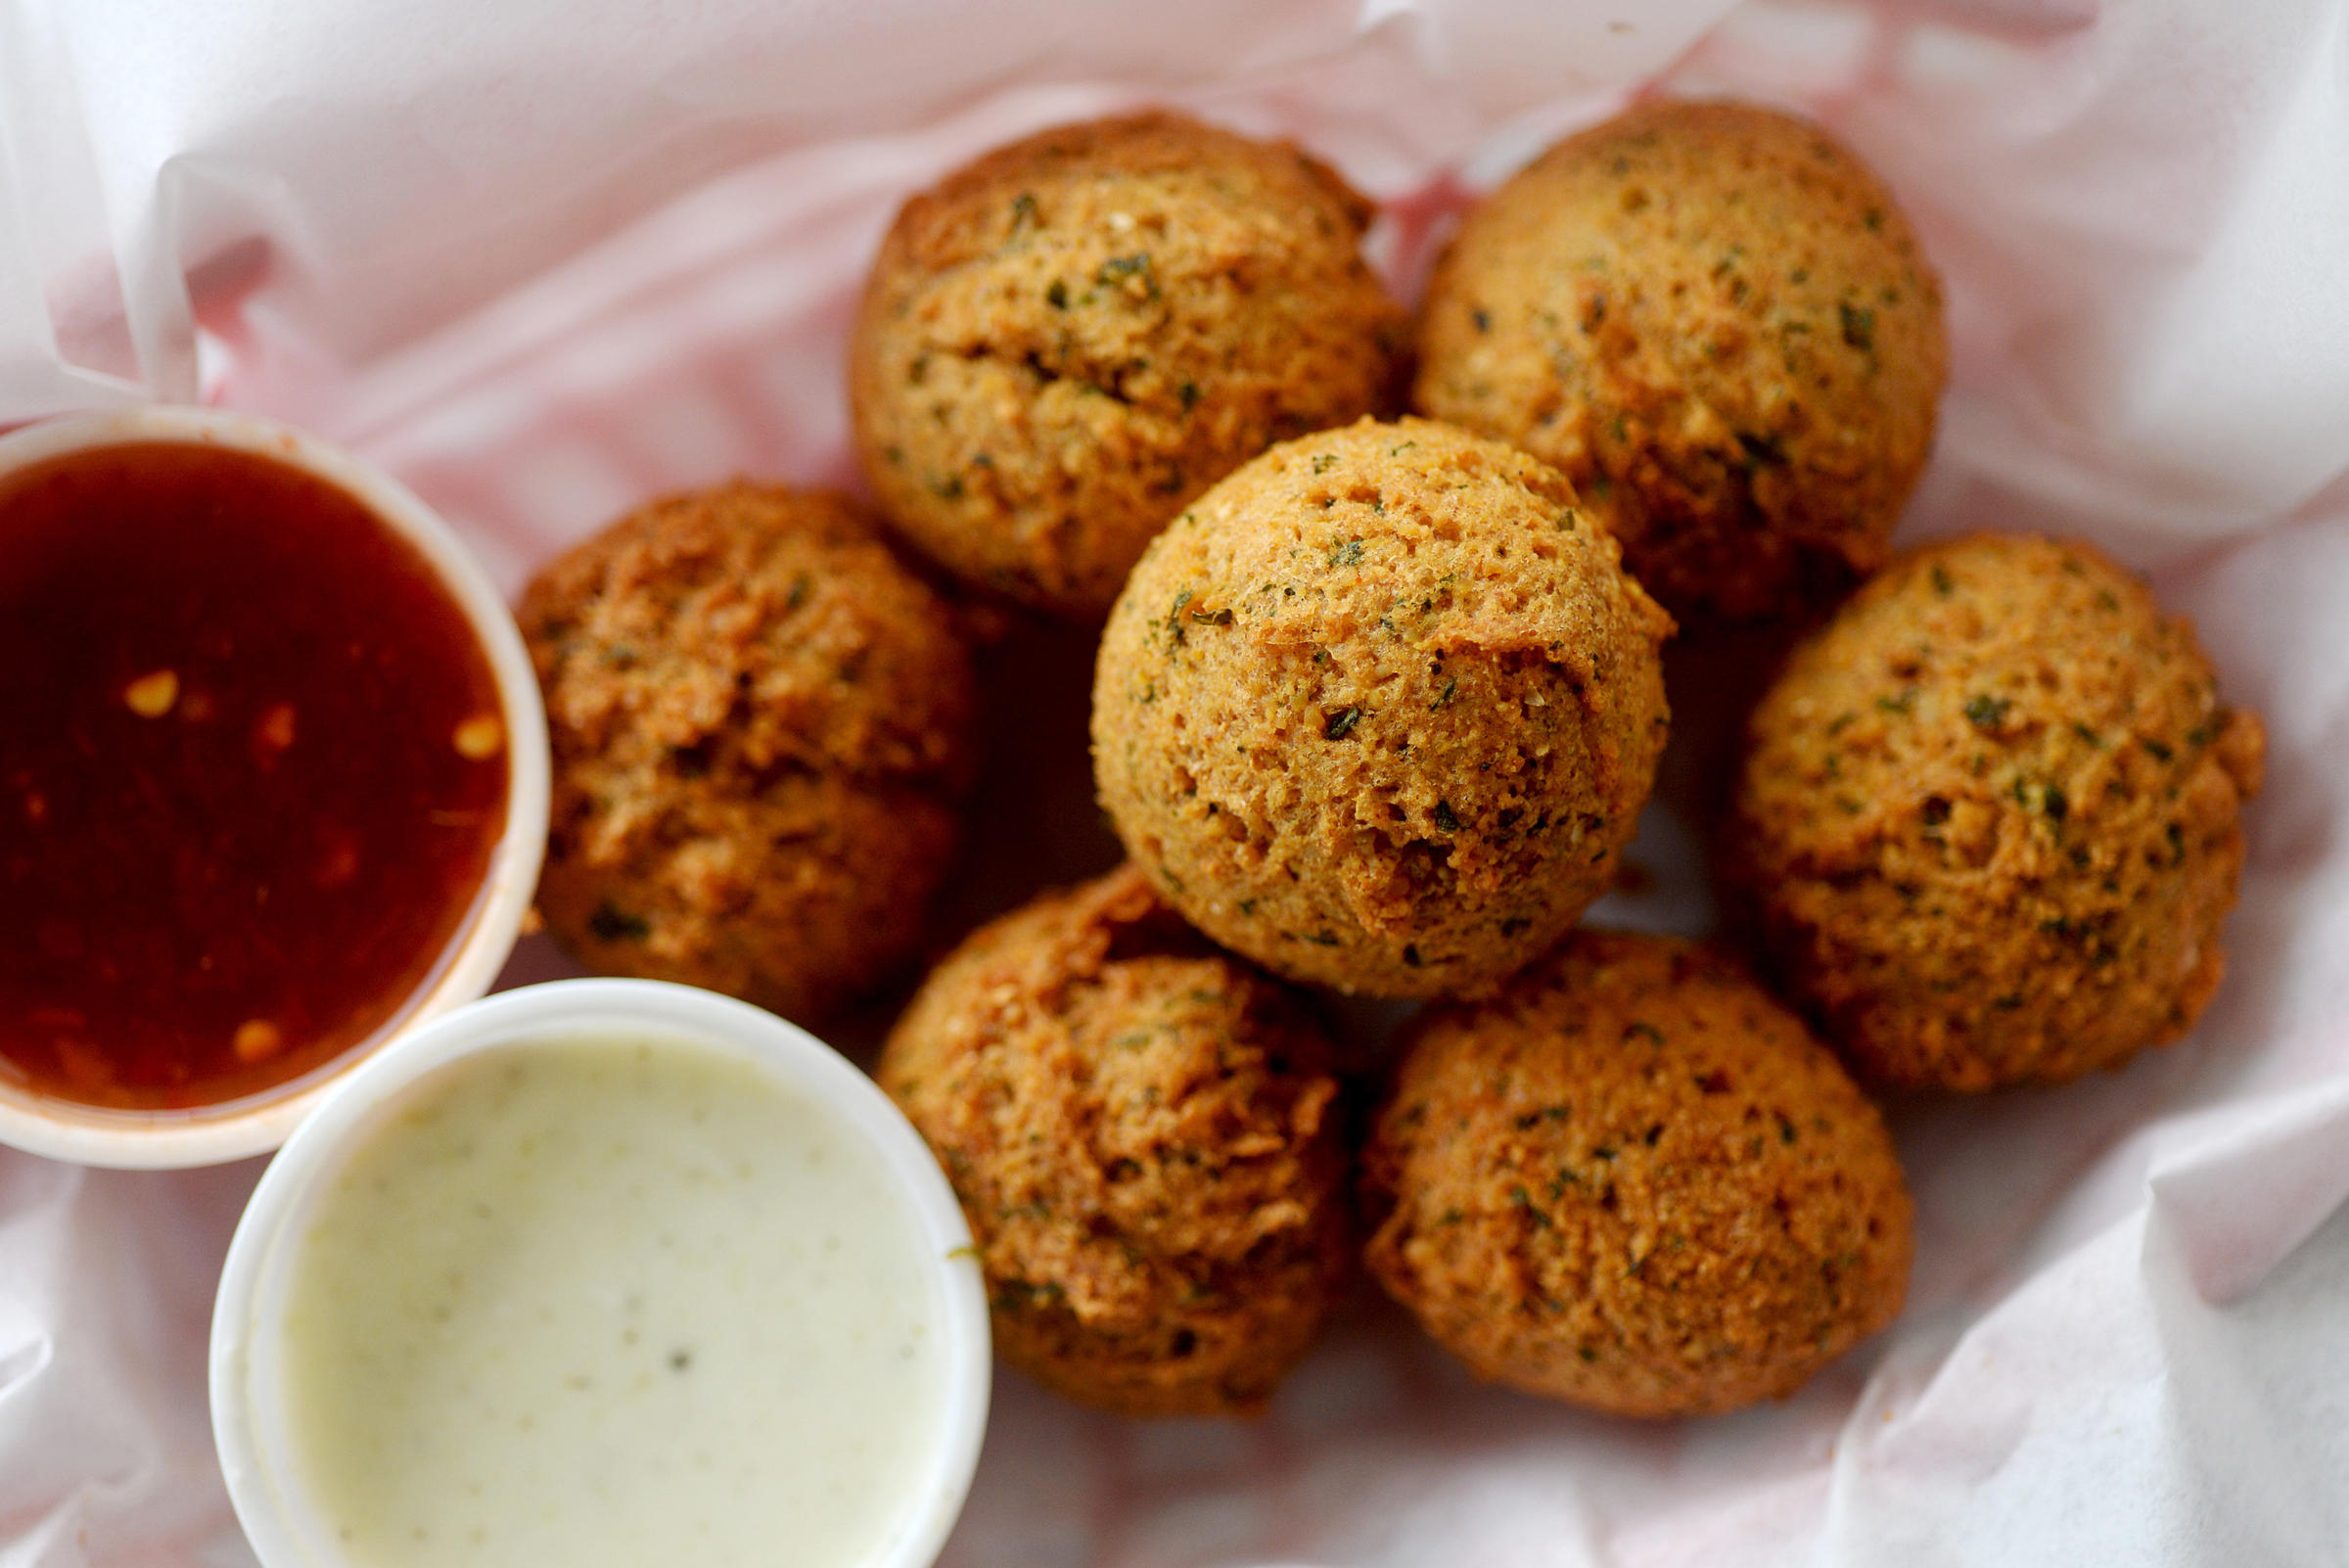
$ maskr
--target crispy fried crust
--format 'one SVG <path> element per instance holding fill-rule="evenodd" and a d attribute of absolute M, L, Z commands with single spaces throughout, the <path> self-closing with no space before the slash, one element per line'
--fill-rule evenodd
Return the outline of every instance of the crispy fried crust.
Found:
<path fill-rule="evenodd" d="M 1518 451 L 1429 421 L 1332 430 L 1274 448 L 1203 497 L 1152 545 L 1111 617 L 1095 676 L 1092 747 L 1101 799 L 1127 848 L 1180 911 L 1217 941 L 1291 978 L 1376 995 L 1466 994 L 1491 986 L 1552 944 L 1609 884 L 1649 790 L 1668 722 L 1658 650 L 1672 623 L 1620 568 L 1615 541 L 1581 512 L 1563 479 Z"/>
<path fill-rule="evenodd" d="M 546 697 L 554 760 L 552 829 L 537 901 L 553 935 L 596 971 L 673 980 L 729 992 L 793 1017 L 811 1018 L 869 985 L 910 950 L 956 836 L 953 799 L 968 772 L 972 700 L 969 662 L 940 599 L 892 557 L 872 524 L 837 496 L 741 484 L 653 502 L 553 563 L 528 587 L 518 614 Z"/>
<path fill-rule="evenodd" d="M 996 1349 L 1010 1361 L 1065 1395 L 1130 1415 L 1253 1412 L 1316 1338 L 1349 1274 L 1349 1237 L 1334 1081 L 1325 1038 L 1295 996 L 1265 975 L 1212 948 L 1164 907 L 1130 865 L 1077 890 L 1047 896 L 975 933 L 934 972 L 890 1038 L 877 1076 L 940 1155 L 972 1224 L 990 1294 Z"/>
<path fill-rule="evenodd" d="M 1442 1007 L 1423 1015 L 1364 1157 L 1365 1198 L 1377 1220 L 1368 1268 L 1440 1342 L 1483 1378 L 1614 1413 L 1653 1416 L 1722 1411 L 1792 1392 L 1819 1367 L 1892 1320 L 1903 1303 L 1911 1255 L 1911 1201 L 1881 1118 L 1797 1019 L 1728 962 L 1677 940 L 1584 930 L 1484 1007 Z"/>
<path fill-rule="evenodd" d="M 858 450 L 874 492 L 893 522 L 925 551 L 966 579 L 1076 618 L 1102 616 L 1148 539 L 1207 486 L 1274 440 L 1386 409 L 1396 392 L 1406 323 L 1359 254 L 1371 208 L 1327 167 L 1291 145 L 1259 143 L 1174 115 L 1155 114 L 1056 128 L 990 154 L 907 204 L 885 241 L 867 286 L 851 356 L 850 381 Z"/>
<path fill-rule="evenodd" d="M 1433 275 L 1422 314 L 1416 408 L 1513 442 L 1562 470 L 1622 536 L 1629 568 L 1675 615 L 1765 616 L 1820 602 L 1885 562 L 1891 531 L 1929 453 L 1948 355 L 1937 280 L 1888 191 L 1849 151 L 1814 124 L 1746 105 L 1665 102 L 1645 105 L 1558 145 L 1474 210 Z"/>
<path fill-rule="evenodd" d="M 2260 785 L 2265 740 L 2256 715 L 2222 703 L 2214 673 L 2184 618 L 2164 617 L 2143 585 L 2088 545 L 2021 536 L 1980 535 L 1913 552 L 1865 588 L 1796 652 L 1754 715 L 1730 844 L 1732 872 L 1753 911 L 1766 951 L 1858 1068 L 1885 1083 L 1965 1089 L 2073 1078 L 2183 1034 L 2212 997 L 2225 967 L 2220 936 L 2243 860 L 2239 810 Z"/>

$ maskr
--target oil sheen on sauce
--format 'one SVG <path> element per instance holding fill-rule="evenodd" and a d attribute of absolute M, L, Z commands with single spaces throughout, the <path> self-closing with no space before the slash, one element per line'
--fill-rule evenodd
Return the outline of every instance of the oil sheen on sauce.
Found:
<path fill-rule="evenodd" d="M 299 1076 L 372 1037 L 405 1008 L 460 936 L 503 826 L 509 773 L 493 674 L 463 613 L 417 551 L 347 492 L 265 455 L 200 444 L 137 443 L 69 454 L 0 479 L 0 1075 L 53 1095 L 120 1108 L 220 1104 Z"/>
<path fill-rule="evenodd" d="M 939 1441 L 944 1349 L 920 1227 L 874 1150 L 814 1104 L 744 1060 L 690 1042 L 608 1038 L 505 1046 L 454 1063 L 361 1145 L 321 1197 L 290 1268 L 283 1377 L 295 1456 L 325 1522 L 355 1568 L 788 1563 L 832 1568 L 864 1564 L 900 1528 Z"/>

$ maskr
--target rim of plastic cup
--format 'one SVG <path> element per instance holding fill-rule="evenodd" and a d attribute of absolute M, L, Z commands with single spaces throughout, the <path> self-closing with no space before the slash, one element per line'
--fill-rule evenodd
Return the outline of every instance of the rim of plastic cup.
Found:
<path fill-rule="evenodd" d="M 506 992 L 460 1007 L 393 1042 L 337 1083 L 269 1165 L 235 1229 L 216 1296 L 209 1342 L 209 1400 L 215 1445 L 236 1514 L 263 1568 L 341 1568 L 345 1560 L 305 1496 L 274 1373 L 272 1319 L 281 1324 L 286 1287 L 313 1205 L 357 1147 L 438 1071 L 472 1055 L 642 1029 L 653 1045 L 720 1049 L 759 1065 L 866 1140 L 912 1210 L 926 1242 L 924 1268 L 939 1306 L 947 1383 L 927 1474 L 906 1485 L 904 1513 L 882 1550 L 854 1568 L 930 1568 L 961 1509 L 983 1440 L 992 1379 L 987 1302 L 963 1211 L 923 1139 L 884 1092 L 861 1071 L 822 1041 L 779 1017 L 716 993 L 663 982 L 601 979 L 558 981 Z"/>
<path fill-rule="evenodd" d="M 145 1169 L 207 1166 L 261 1153 L 278 1146 L 336 1082 L 406 1032 L 484 993 L 510 954 L 533 896 L 548 827 L 550 764 L 544 710 L 534 671 L 513 617 L 482 567 L 438 514 L 403 484 L 353 455 L 278 422 L 241 412 L 158 404 L 60 417 L 0 436 L 0 480 L 51 459 L 117 445 L 173 444 L 207 446 L 265 455 L 345 491 L 419 552 L 463 614 L 491 669 L 506 731 L 509 774 L 505 823 L 471 909 L 435 970 L 374 1037 L 284 1084 L 214 1105 L 141 1111 L 93 1106 L 0 1080 L 0 1142 L 43 1156 L 89 1165 Z"/>

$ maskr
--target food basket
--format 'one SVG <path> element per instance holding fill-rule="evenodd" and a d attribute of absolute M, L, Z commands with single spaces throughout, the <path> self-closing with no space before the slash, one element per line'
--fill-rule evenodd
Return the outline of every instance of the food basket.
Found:
<path fill-rule="evenodd" d="M 19 0 L 0 11 L 0 424 L 138 397 L 198 399 L 285 418 L 380 462 L 448 517 L 510 593 L 541 560 L 651 494 L 739 475 L 854 485 L 840 373 L 854 291 L 897 203 L 976 151 L 1051 122 L 1151 102 L 1308 144 L 1382 204 L 1373 258 L 1408 299 L 1467 196 L 1637 92 L 1740 96 L 1808 112 L 1844 135 L 1899 193 L 1946 285 L 1955 356 L 1936 452 L 1900 539 L 1987 528 L 2095 538 L 2192 618 L 2234 701 L 2262 712 L 2272 741 L 2222 992 L 2188 1039 L 2068 1087 L 1889 1107 L 1917 1202 L 1918 1264 L 1903 1318 L 1789 1400 L 1724 1418 L 1641 1424 L 1587 1415 L 1474 1384 L 1367 1286 L 1260 1421 L 1124 1421 L 1077 1408 L 1005 1372 L 950 1568 L 1450 1568 L 1454 1565 L 2342 1561 L 2349 1521 L 2349 294 L 2340 277 L 2349 225 L 2349 5 L 2006 0 L 1287 3 L 884 5 L 239 1 L 198 8 Z M 205 1415 L 205 1333 L 221 1255 L 260 1163 L 167 1175 L 89 1171 L 0 1151 L 0 1562 L 47 1567 L 246 1563 Z M 988 656 L 989 762 L 943 922 L 951 931 L 1112 860 L 1082 763 L 1089 637 L 1015 629 Z M 1598 913 L 1646 929 L 1709 931 L 1697 792 L 1665 792 L 1632 853 L 1649 878 Z M 530 941 L 502 985 L 574 972 Z M 834 1042 L 866 1051 L 886 1016 L 850 1025 Z M 1683 702 L 1693 736 L 1727 718 Z"/>

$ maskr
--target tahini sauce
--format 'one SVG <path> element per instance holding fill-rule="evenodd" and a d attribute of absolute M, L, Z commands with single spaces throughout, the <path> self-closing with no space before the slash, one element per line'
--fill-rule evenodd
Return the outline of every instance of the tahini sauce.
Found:
<path fill-rule="evenodd" d="M 296 1457 L 328 1530 L 357 1568 L 484 1565 L 862 1564 L 905 1525 L 940 1438 L 944 1356 L 918 1223 L 874 1151 L 813 1104 L 745 1061 L 697 1044 L 608 1039 L 506 1047 L 454 1063 L 358 1149 L 316 1207 L 289 1289 L 284 1379 Z"/>

